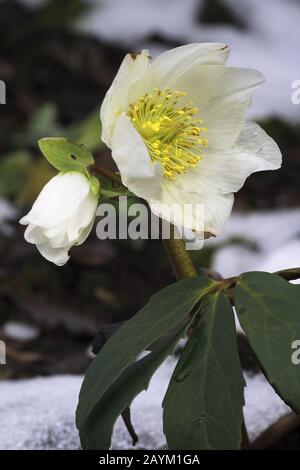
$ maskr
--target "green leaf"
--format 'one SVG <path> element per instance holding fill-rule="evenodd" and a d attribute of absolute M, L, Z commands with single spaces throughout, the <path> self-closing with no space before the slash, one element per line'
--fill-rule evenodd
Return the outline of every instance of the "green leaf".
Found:
<path fill-rule="evenodd" d="M 260 362 L 269 381 L 285 402 L 297 411 L 300 412 L 300 365 L 293 364 L 292 360 L 293 348 L 293 342 L 300 339 L 300 286 L 291 284 L 274 274 L 260 272 L 244 273 L 239 279 L 236 289 L 235 302 L 240 323 L 247 336 L 252 347 Z"/>
<path fill-rule="evenodd" d="M 108 199 L 117 197 L 121 195 L 124 196 L 131 196 L 132 194 L 126 187 L 112 183 L 109 179 L 101 175 L 99 177 L 101 184 L 101 196 Z"/>
<path fill-rule="evenodd" d="M 243 419 L 242 409 L 244 404 L 243 389 L 245 385 L 237 351 L 235 323 L 231 306 L 228 300 L 223 293 L 218 292 L 206 297 L 200 305 L 200 318 L 191 337 L 188 342 L 176 367 L 163 402 L 164 412 L 164 431 L 166 435 L 168 444 L 171 449 L 196 450 L 204 450 L 239 449 L 241 440 L 241 427 Z"/>
<path fill-rule="evenodd" d="M 51 165 L 52 165 L 59 171 L 73 171 L 71 170 L 80 171 L 85 170 L 86 167 L 92 165 L 94 162 L 91 152 L 82 145 L 70 141 L 64 138 L 44 138 L 37 141 L 42 152 Z"/>
<path fill-rule="evenodd" d="M 159 338 L 165 335 L 173 328 L 180 324 L 183 320 L 192 310 L 202 296 L 206 294 L 215 283 L 207 278 L 194 277 L 177 282 L 155 294 L 146 305 L 111 337 L 98 354 L 88 369 L 81 389 L 79 403 L 77 410 L 77 427 L 81 429 L 105 393 L 127 367 L 134 363 L 138 356 L 140 354 Z"/>
<path fill-rule="evenodd" d="M 98 402 L 91 414 L 80 429 L 80 436 L 83 449 L 108 449 L 110 446 L 113 429 L 116 420 L 126 407 L 130 405 L 135 397 L 144 390 L 148 388 L 152 376 L 168 355 L 172 354 L 178 342 L 185 334 L 187 321 L 185 321 L 185 326 L 181 326 L 178 334 L 173 335 L 169 338 L 159 347 L 145 357 L 137 361 L 126 369 L 104 394 Z"/>

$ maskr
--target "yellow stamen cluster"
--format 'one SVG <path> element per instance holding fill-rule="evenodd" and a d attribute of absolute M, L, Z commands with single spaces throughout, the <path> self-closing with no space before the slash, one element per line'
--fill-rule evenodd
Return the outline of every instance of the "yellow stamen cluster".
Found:
<path fill-rule="evenodd" d="M 208 140 L 202 137 L 202 133 L 208 130 L 204 127 L 200 127 L 203 123 L 203 121 L 194 117 L 200 110 L 194 106 L 193 102 L 189 102 L 182 107 L 178 107 L 178 103 L 187 94 L 179 91 L 161 90 L 156 88 L 151 94 L 145 94 L 135 103 L 131 103 L 129 109 L 128 114 L 135 128 L 141 135 L 148 149 L 152 162 L 158 162 L 162 165 L 164 172 L 164 176 L 173 179 L 187 170 L 195 166 L 201 158 L 202 149 L 208 145 Z"/>

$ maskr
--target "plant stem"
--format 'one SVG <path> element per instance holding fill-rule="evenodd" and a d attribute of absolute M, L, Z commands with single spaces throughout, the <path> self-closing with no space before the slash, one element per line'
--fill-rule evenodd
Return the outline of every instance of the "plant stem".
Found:
<path fill-rule="evenodd" d="M 109 179 L 114 183 L 115 183 L 120 186 L 121 184 L 122 186 L 122 181 L 120 175 L 109 170 L 97 164 L 96 164 L 89 166 L 90 171 L 94 173 L 97 173 Z"/>
<path fill-rule="evenodd" d="M 185 248 L 185 242 L 181 239 L 175 239 L 175 230 L 174 225 L 170 225 L 170 239 L 164 239 L 163 241 L 164 245 L 177 279 L 180 280 L 189 277 L 193 277 L 197 276 L 197 272 L 192 260 Z"/>
<path fill-rule="evenodd" d="M 197 271 L 192 260 L 185 247 L 185 242 L 181 239 L 175 239 L 175 230 L 174 225 L 170 225 L 170 239 L 163 240 L 165 248 L 176 276 L 177 280 L 180 280 L 189 277 L 193 277 L 197 276 Z M 244 421 L 242 423 L 242 428 L 241 432 L 242 436 L 241 449 L 245 450 L 245 449 L 249 448 L 249 442 L 248 433 Z M 231 279 L 229 283 L 231 285 Z"/>

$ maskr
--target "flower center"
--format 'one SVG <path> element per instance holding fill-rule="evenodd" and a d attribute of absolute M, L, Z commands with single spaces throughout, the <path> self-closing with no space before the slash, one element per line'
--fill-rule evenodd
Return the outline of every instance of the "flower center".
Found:
<path fill-rule="evenodd" d="M 203 120 L 194 117 L 200 110 L 191 102 L 182 107 L 178 106 L 179 101 L 187 94 L 179 91 L 161 90 L 156 88 L 151 94 L 145 94 L 135 103 L 130 103 L 128 114 L 135 128 L 141 135 L 148 149 L 152 163 L 158 162 L 162 165 L 165 177 L 174 179 L 196 165 L 201 158 L 202 151 L 208 144 L 208 140 L 201 135 L 208 130 L 204 127 L 199 127 L 203 124 Z"/>

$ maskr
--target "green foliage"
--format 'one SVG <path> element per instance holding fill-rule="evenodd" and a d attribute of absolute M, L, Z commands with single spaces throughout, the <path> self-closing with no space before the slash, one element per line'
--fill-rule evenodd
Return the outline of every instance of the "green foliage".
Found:
<path fill-rule="evenodd" d="M 39 140 L 39 146 L 42 152 L 51 165 L 59 171 L 69 171 L 74 170 L 81 171 L 95 162 L 91 153 L 91 152 L 82 145 L 70 141 L 64 138 L 44 138 Z"/>
<path fill-rule="evenodd" d="M 118 185 L 114 183 L 107 178 L 101 175 L 99 179 L 101 183 L 101 194 L 103 198 L 111 199 L 122 195 L 123 196 L 134 196 L 127 188 L 121 185 Z"/>
<path fill-rule="evenodd" d="M 97 404 L 92 414 L 84 423 L 81 429 L 81 442 L 84 449 L 104 449 L 109 448 L 114 425 L 116 420 L 126 407 L 130 405 L 135 397 L 144 390 L 148 388 L 149 383 L 154 373 L 168 355 L 172 353 L 180 338 L 185 334 L 186 325 L 180 327 L 178 334 L 174 334 L 153 351 L 137 361 L 127 368 L 109 388 L 103 395 Z"/>
<path fill-rule="evenodd" d="M 293 341 L 300 339 L 300 286 L 291 284 L 276 275 L 262 272 L 252 272 L 240 276 L 236 290 L 235 302 L 240 323 L 246 334 L 254 351 L 262 365 L 267 378 L 285 402 L 299 412 L 300 408 L 300 365 L 292 363 Z"/>
<path fill-rule="evenodd" d="M 98 109 L 79 122 L 67 128 L 60 125 L 58 121 L 58 114 L 56 106 L 50 103 L 46 103 L 37 110 L 33 115 L 25 131 L 13 136 L 15 148 L 23 148 L 2 156 L 0 163 L 0 197 L 9 197 L 17 203 L 27 204 L 31 204 L 44 185 L 55 174 L 49 165 L 46 166 L 40 156 L 33 153 L 32 148 L 36 146 L 37 140 L 48 134 L 58 137 L 64 136 L 68 139 L 82 144 L 90 151 L 98 151 L 103 145 L 100 139 L 101 129 Z"/>
<path fill-rule="evenodd" d="M 93 447 L 101 440 L 108 448 L 109 442 L 109 437 L 100 435 L 100 428 L 98 437 L 99 441 L 95 442 L 94 437 L 97 433 L 97 426 L 88 426 L 91 422 L 96 423 L 102 413 L 101 400 L 105 403 L 107 394 L 115 393 L 115 382 L 120 379 L 121 374 L 136 361 L 138 356 L 160 338 L 172 332 L 173 328 L 179 327 L 184 322 L 203 296 L 210 290 L 215 283 L 205 278 L 199 277 L 180 281 L 162 290 L 151 298 L 147 305 L 133 317 L 113 335 L 98 354 L 87 371 L 82 387 L 77 412 L 77 422 L 83 446 L 87 443 Z M 130 389 L 126 395 L 126 401 L 130 401 L 143 384 L 147 384 L 153 372 L 153 365 L 149 368 L 142 368 L 141 373 L 146 375 L 138 380 L 138 384 L 134 389 Z M 111 426 L 116 418 L 116 409 L 113 409 L 109 418 Z M 161 363 L 159 358 L 156 362 L 157 366 Z"/>
<path fill-rule="evenodd" d="M 7 155 L 6 158 L 0 161 L 0 197 L 8 196 L 12 196 L 18 192 L 24 183 L 24 181 L 30 166 L 31 166 L 31 157 L 29 153 L 25 151 L 21 151 L 13 153 Z"/>
<path fill-rule="evenodd" d="M 241 438 L 241 428 L 243 417 L 242 409 L 244 402 L 243 390 L 245 386 L 237 350 L 235 324 L 231 306 L 227 298 L 220 291 L 206 297 L 201 304 L 199 312 L 200 318 L 175 369 L 164 400 L 164 431 L 166 435 L 169 448 L 186 450 L 239 449 Z"/>
<path fill-rule="evenodd" d="M 90 178 L 89 173 L 88 175 L 90 179 L 91 188 L 93 193 L 97 196 L 99 195 L 100 191 L 100 183 L 98 178 L 94 176 L 91 176 Z"/>
<path fill-rule="evenodd" d="M 99 112 L 98 108 L 89 114 L 86 118 L 81 121 L 70 127 L 66 130 L 65 135 L 70 140 L 78 142 L 84 145 L 88 150 L 93 151 L 98 150 L 104 146 L 100 138 L 101 134 L 101 126 Z"/>
<path fill-rule="evenodd" d="M 201 276 L 180 281 L 164 289 L 150 299 L 147 305 L 124 325 L 109 339 L 88 369 L 81 391 L 77 413 L 77 421 L 83 449 L 109 449 L 114 424 L 117 418 L 139 393 L 147 388 L 153 374 L 166 357 L 172 353 L 179 339 L 189 330 L 189 339 L 176 366 L 163 402 L 164 412 L 164 430 L 169 448 L 187 450 L 240 449 L 244 399 L 243 389 L 245 385 L 237 351 L 235 324 L 231 305 L 223 291 L 227 283 L 217 283 Z M 300 286 L 290 284 L 277 275 L 266 273 L 245 273 L 238 278 L 236 289 L 235 302 L 240 322 L 270 382 L 286 402 L 296 410 L 300 410 L 300 367 L 292 361 L 294 340 L 300 339 Z M 152 351 L 140 360 L 136 358 L 147 349 Z"/>
<path fill-rule="evenodd" d="M 52 103 L 45 103 L 35 112 L 29 122 L 28 127 L 23 135 L 20 136 L 20 144 L 24 146 L 24 141 L 29 145 L 36 145 L 37 140 L 38 140 L 46 135 L 52 135 L 57 137 L 63 136 L 64 132 L 64 128 L 59 125 L 58 118 L 58 110 L 56 106 Z"/>
<path fill-rule="evenodd" d="M 53 28 L 65 27 L 67 25 L 73 25 L 75 21 L 77 21 L 79 17 L 88 12 L 90 8 L 90 3 L 86 0 L 64 0 L 62 3 L 61 0 L 52 0 L 49 2 L 47 2 L 45 6 L 42 5 L 40 9 L 40 13 L 39 17 L 40 21 L 44 27 Z"/>

